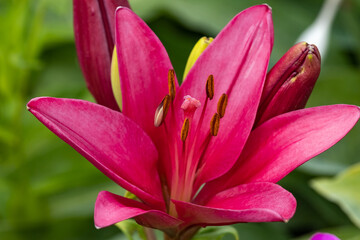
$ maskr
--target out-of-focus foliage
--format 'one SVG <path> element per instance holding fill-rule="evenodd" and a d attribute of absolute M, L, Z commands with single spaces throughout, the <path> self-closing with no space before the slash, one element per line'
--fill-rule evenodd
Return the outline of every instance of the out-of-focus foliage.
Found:
<path fill-rule="evenodd" d="M 354 166 L 349 168 L 334 178 L 319 178 L 315 179 L 310 183 L 315 190 L 328 199 L 340 205 L 340 206 L 353 222 L 357 226 L 360 228 L 360 193 L 359 189 L 360 183 L 360 163 Z"/>
<path fill-rule="evenodd" d="M 136 221 L 132 219 L 130 219 L 114 224 L 121 230 L 124 235 L 123 237 L 124 239 L 133 240 L 137 239 L 146 240 L 146 235 L 144 231 L 145 228 L 140 225 L 136 223 Z"/>
<path fill-rule="evenodd" d="M 239 240 L 238 234 L 236 229 L 235 228 L 231 226 L 227 226 L 215 227 L 210 226 L 200 230 L 193 239 L 196 240 L 219 240 L 223 239 L 224 236 L 229 235 L 235 240 Z"/>
<path fill-rule="evenodd" d="M 110 181 L 72 149 L 51 133 L 26 111 L 25 103 L 33 97 L 46 96 L 92 99 L 86 88 L 76 57 L 72 25 L 72 0 L 0 0 L 0 221 L 0 239 L 120 239 L 124 236 L 115 226 L 97 231 L 93 224 L 93 207 L 97 194 L 101 190 L 107 190 L 121 194 L 123 190 Z M 285 240 L 312 233 L 319 230 L 334 233 L 345 240 L 359 236 L 359 229 L 354 226 L 347 216 L 338 206 L 322 197 L 307 184 L 311 179 L 323 175 L 334 175 L 359 161 L 360 126 L 356 126 L 347 137 L 333 148 L 282 180 L 281 184 L 295 195 L 298 201 L 298 209 L 293 219 L 287 224 L 281 223 L 239 224 L 235 226 L 239 234 L 239 239 L 264 239 Z M 236 14 L 245 8 L 265 1 L 213 0 L 130 0 L 133 9 L 146 21 L 159 37 L 167 49 L 180 80 L 182 75 L 188 55 L 198 39 L 203 36 L 215 37 L 219 30 Z M 309 106 L 342 103 L 360 105 L 360 29 L 358 25 L 360 21 L 360 2 L 356 0 L 344 0 L 334 23 L 328 54 L 323 63 L 323 69 L 318 82 L 310 99 Z M 302 1 L 268 0 L 267 2 L 273 9 L 275 40 L 271 63 L 274 64 L 316 16 L 323 1 L 306 0 Z M 231 234 L 226 234 L 223 239 L 235 239 Z M 355 189 L 360 188 L 359 184 L 354 184 Z M 215 230 L 221 233 L 224 229 Z"/>

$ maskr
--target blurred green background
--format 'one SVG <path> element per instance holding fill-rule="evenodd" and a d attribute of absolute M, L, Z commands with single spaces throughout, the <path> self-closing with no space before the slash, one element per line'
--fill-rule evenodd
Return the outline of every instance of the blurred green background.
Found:
<path fill-rule="evenodd" d="M 87 89 L 77 60 L 72 27 L 72 0 L 0 0 L 0 239 L 122 239 L 122 234 L 115 226 L 96 231 L 93 222 L 93 207 L 98 191 L 103 190 L 121 193 L 121 189 L 104 176 L 71 148 L 48 130 L 26 111 L 26 104 L 32 97 L 45 96 L 76 98 L 93 100 Z M 350 170 L 351 176 L 346 172 L 338 178 L 332 178 L 360 161 L 360 126 L 356 126 L 343 140 L 330 150 L 301 167 L 282 180 L 281 184 L 295 195 L 298 201 L 297 212 L 288 224 L 280 223 L 236 224 L 240 239 L 293 239 L 321 230 L 333 232 L 345 239 L 359 239 L 360 196 L 357 192 L 360 187 L 360 175 L 358 170 Z M 226 0 L 130 0 L 133 10 L 143 18 L 160 38 L 167 50 L 177 73 L 182 73 L 189 53 L 196 41 L 203 36 L 215 36 L 230 19 L 245 8 L 264 1 Z M 319 80 L 309 101 L 308 106 L 342 103 L 360 105 L 360 0 L 344 0 L 333 24 L 329 47 Z M 297 38 L 315 18 L 323 2 L 319 0 L 290 1 L 286 0 L 267 0 L 273 11 L 275 41 L 271 62 L 271 66 L 292 46 Z"/>

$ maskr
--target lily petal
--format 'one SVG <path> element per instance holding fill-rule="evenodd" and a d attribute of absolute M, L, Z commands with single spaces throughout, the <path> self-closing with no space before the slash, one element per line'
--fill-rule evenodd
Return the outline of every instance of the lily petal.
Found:
<path fill-rule="evenodd" d="M 154 208 L 162 209 L 163 205 L 162 194 L 160 183 L 157 172 L 156 163 L 158 156 L 156 149 L 151 140 L 143 131 L 140 127 L 120 113 L 107 108 L 87 101 L 71 99 L 63 99 L 43 97 L 31 100 L 27 105 L 30 112 L 36 116 L 43 124 L 82 155 L 107 176 L 121 186 L 134 194 L 147 203 L 153 204 Z"/>
<path fill-rule="evenodd" d="M 87 83 L 88 88 L 98 103 L 102 105 L 106 106 L 115 110 L 119 110 L 118 106 L 113 95 L 110 77 L 110 70 L 112 53 L 114 45 L 114 39 L 115 35 L 114 31 L 115 27 L 115 20 L 114 16 L 116 8 L 119 6 L 125 6 L 129 7 L 128 0 L 85 0 L 73 0 L 74 30 L 76 46 L 80 65 Z"/>
<path fill-rule="evenodd" d="M 219 34 L 199 58 L 191 69 L 179 91 L 174 106 L 180 106 L 184 95 L 191 95 L 203 103 L 196 113 L 191 128 L 196 129 L 202 111 L 205 105 L 206 94 L 205 90 L 206 80 L 211 73 L 214 77 L 215 87 L 214 99 L 207 104 L 205 115 L 198 141 L 200 147 L 209 134 L 209 124 L 217 108 L 217 101 L 224 92 L 228 95 L 228 102 L 225 115 L 220 122 L 219 134 L 211 140 L 204 157 L 206 161 L 198 174 L 196 186 L 200 186 L 203 183 L 219 176 L 229 170 L 239 156 L 252 127 L 259 102 L 262 88 L 266 74 L 269 58 L 273 42 L 273 29 L 271 15 L 271 9 L 266 5 L 259 5 L 245 10 L 237 15 Z M 182 123 L 183 113 L 178 111 L 178 121 Z M 218 163 L 221 158 L 221 164 Z M 195 162 L 194 167 L 198 165 Z"/>
<path fill-rule="evenodd" d="M 121 82 L 123 106 L 123 113 L 141 126 L 144 131 L 150 136 L 160 152 L 159 153 L 161 159 L 168 158 L 167 148 L 167 138 L 163 128 L 156 128 L 154 125 L 154 116 L 156 109 L 161 102 L 164 96 L 168 94 L 168 71 L 173 68 L 167 53 L 164 47 L 156 35 L 146 24 L 146 23 L 128 8 L 118 8 L 116 12 L 116 29 L 115 31 L 119 70 L 119 74 Z M 167 166 L 168 164 L 162 162 L 161 166 Z M 162 171 L 170 173 L 170 169 Z"/>
<path fill-rule="evenodd" d="M 155 129 L 153 120 L 156 109 L 162 100 L 164 96 L 168 94 L 168 71 L 173 68 L 166 51 L 159 39 L 146 24 L 146 23 L 128 8 L 118 8 L 116 12 L 116 41 L 119 69 L 123 99 L 123 113 L 137 123 L 147 132 L 151 132 Z"/>
<path fill-rule="evenodd" d="M 119 196 L 106 191 L 99 192 L 99 194 L 95 204 L 95 211 L 94 215 L 95 225 L 97 228 L 101 228 L 106 227 L 130 218 L 134 218 L 138 223 L 144 226 L 159 229 L 166 232 L 170 235 L 174 232 L 177 226 L 183 222 L 178 219 L 172 217 L 166 213 L 161 211 L 151 209 L 144 204 L 137 201 Z"/>
<path fill-rule="evenodd" d="M 231 224 L 239 222 L 261 222 L 284 221 L 288 221 L 294 214 L 296 207 L 296 201 L 292 194 L 276 184 L 272 183 L 260 182 L 262 183 L 252 183 L 237 186 L 219 193 L 214 196 L 203 206 L 192 203 L 173 201 L 176 207 L 177 212 L 183 217 L 184 222 L 190 225 L 197 224 L 204 226 L 211 225 L 220 225 Z"/>
<path fill-rule="evenodd" d="M 345 105 L 330 105 L 299 110 L 280 115 L 267 121 L 252 132 L 239 159 L 232 169 L 223 176 L 204 187 L 202 193 L 199 194 L 198 200 L 204 199 L 205 195 L 210 196 L 217 192 L 237 185 L 242 183 L 253 182 L 277 182 L 297 167 L 317 155 L 331 147 L 347 134 L 359 119 L 360 111 L 357 106 Z"/>

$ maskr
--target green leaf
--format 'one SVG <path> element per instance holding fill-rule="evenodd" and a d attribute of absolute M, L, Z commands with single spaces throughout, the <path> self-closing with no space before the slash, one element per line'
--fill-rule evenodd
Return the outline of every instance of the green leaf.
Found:
<path fill-rule="evenodd" d="M 314 175 L 327 176 L 331 176 L 335 175 L 340 172 L 345 170 L 348 166 L 346 163 L 338 161 L 332 161 L 327 158 L 321 157 L 314 157 L 316 158 L 312 159 L 299 167 L 298 170 L 302 171 L 306 173 Z"/>
<path fill-rule="evenodd" d="M 219 227 L 212 226 L 201 229 L 198 233 L 193 239 L 196 240 L 221 240 L 225 235 L 229 234 L 233 236 L 235 240 L 239 240 L 239 239 L 237 231 L 234 227 L 230 226 L 223 226 Z"/>
<path fill-rule="evenodd" d="M 360 169 L 360 164 L 356 164 L 345 171 L 341 173 L 334 178 L 319 178 L 311 181 L 311 186 L 319 193 L 329 200 L 334 202 L 338 204 L 342 209 L 349 217 L 354 224 L 360 228 Z"/>

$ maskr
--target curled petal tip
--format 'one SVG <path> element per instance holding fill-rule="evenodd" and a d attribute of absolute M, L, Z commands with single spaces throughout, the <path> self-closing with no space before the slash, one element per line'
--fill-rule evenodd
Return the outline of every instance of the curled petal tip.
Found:
<path fill-rule="evenodd" d="M 44 98 L 47 98 L 45 97 L 38 97 L 31 99 L 27 104 L 26 106 L 28 111 L 29 110 L 30 111 L 33 107 L 34 104 L 36 104 L 36 102 Z"/>
<path fill-rule="evenodd" d="M 267 5 L 269 4 L 264 3 L 262 4 L 261 5 L 261 6 L 265 6 L 268 10 L 268 11 L 272 12 L 272 10 L 271 6 Z"/>
<path fill-rule="evenodd" d="M 261 5 L 256 5 L 244 10 L 245 11 L 251 11 L 263 9 L 264 13 L 272 14 L 272 8 L 267 4 L 259 4 Z"/>
<path fill-rule="evenodd" d="M 130 10 L 131 11 L 128 7 L 124 6 L 118 6 L 115 11 L 116 13 L 121 11 L 123 10 L 127 11 L 125 10 Z"/>

